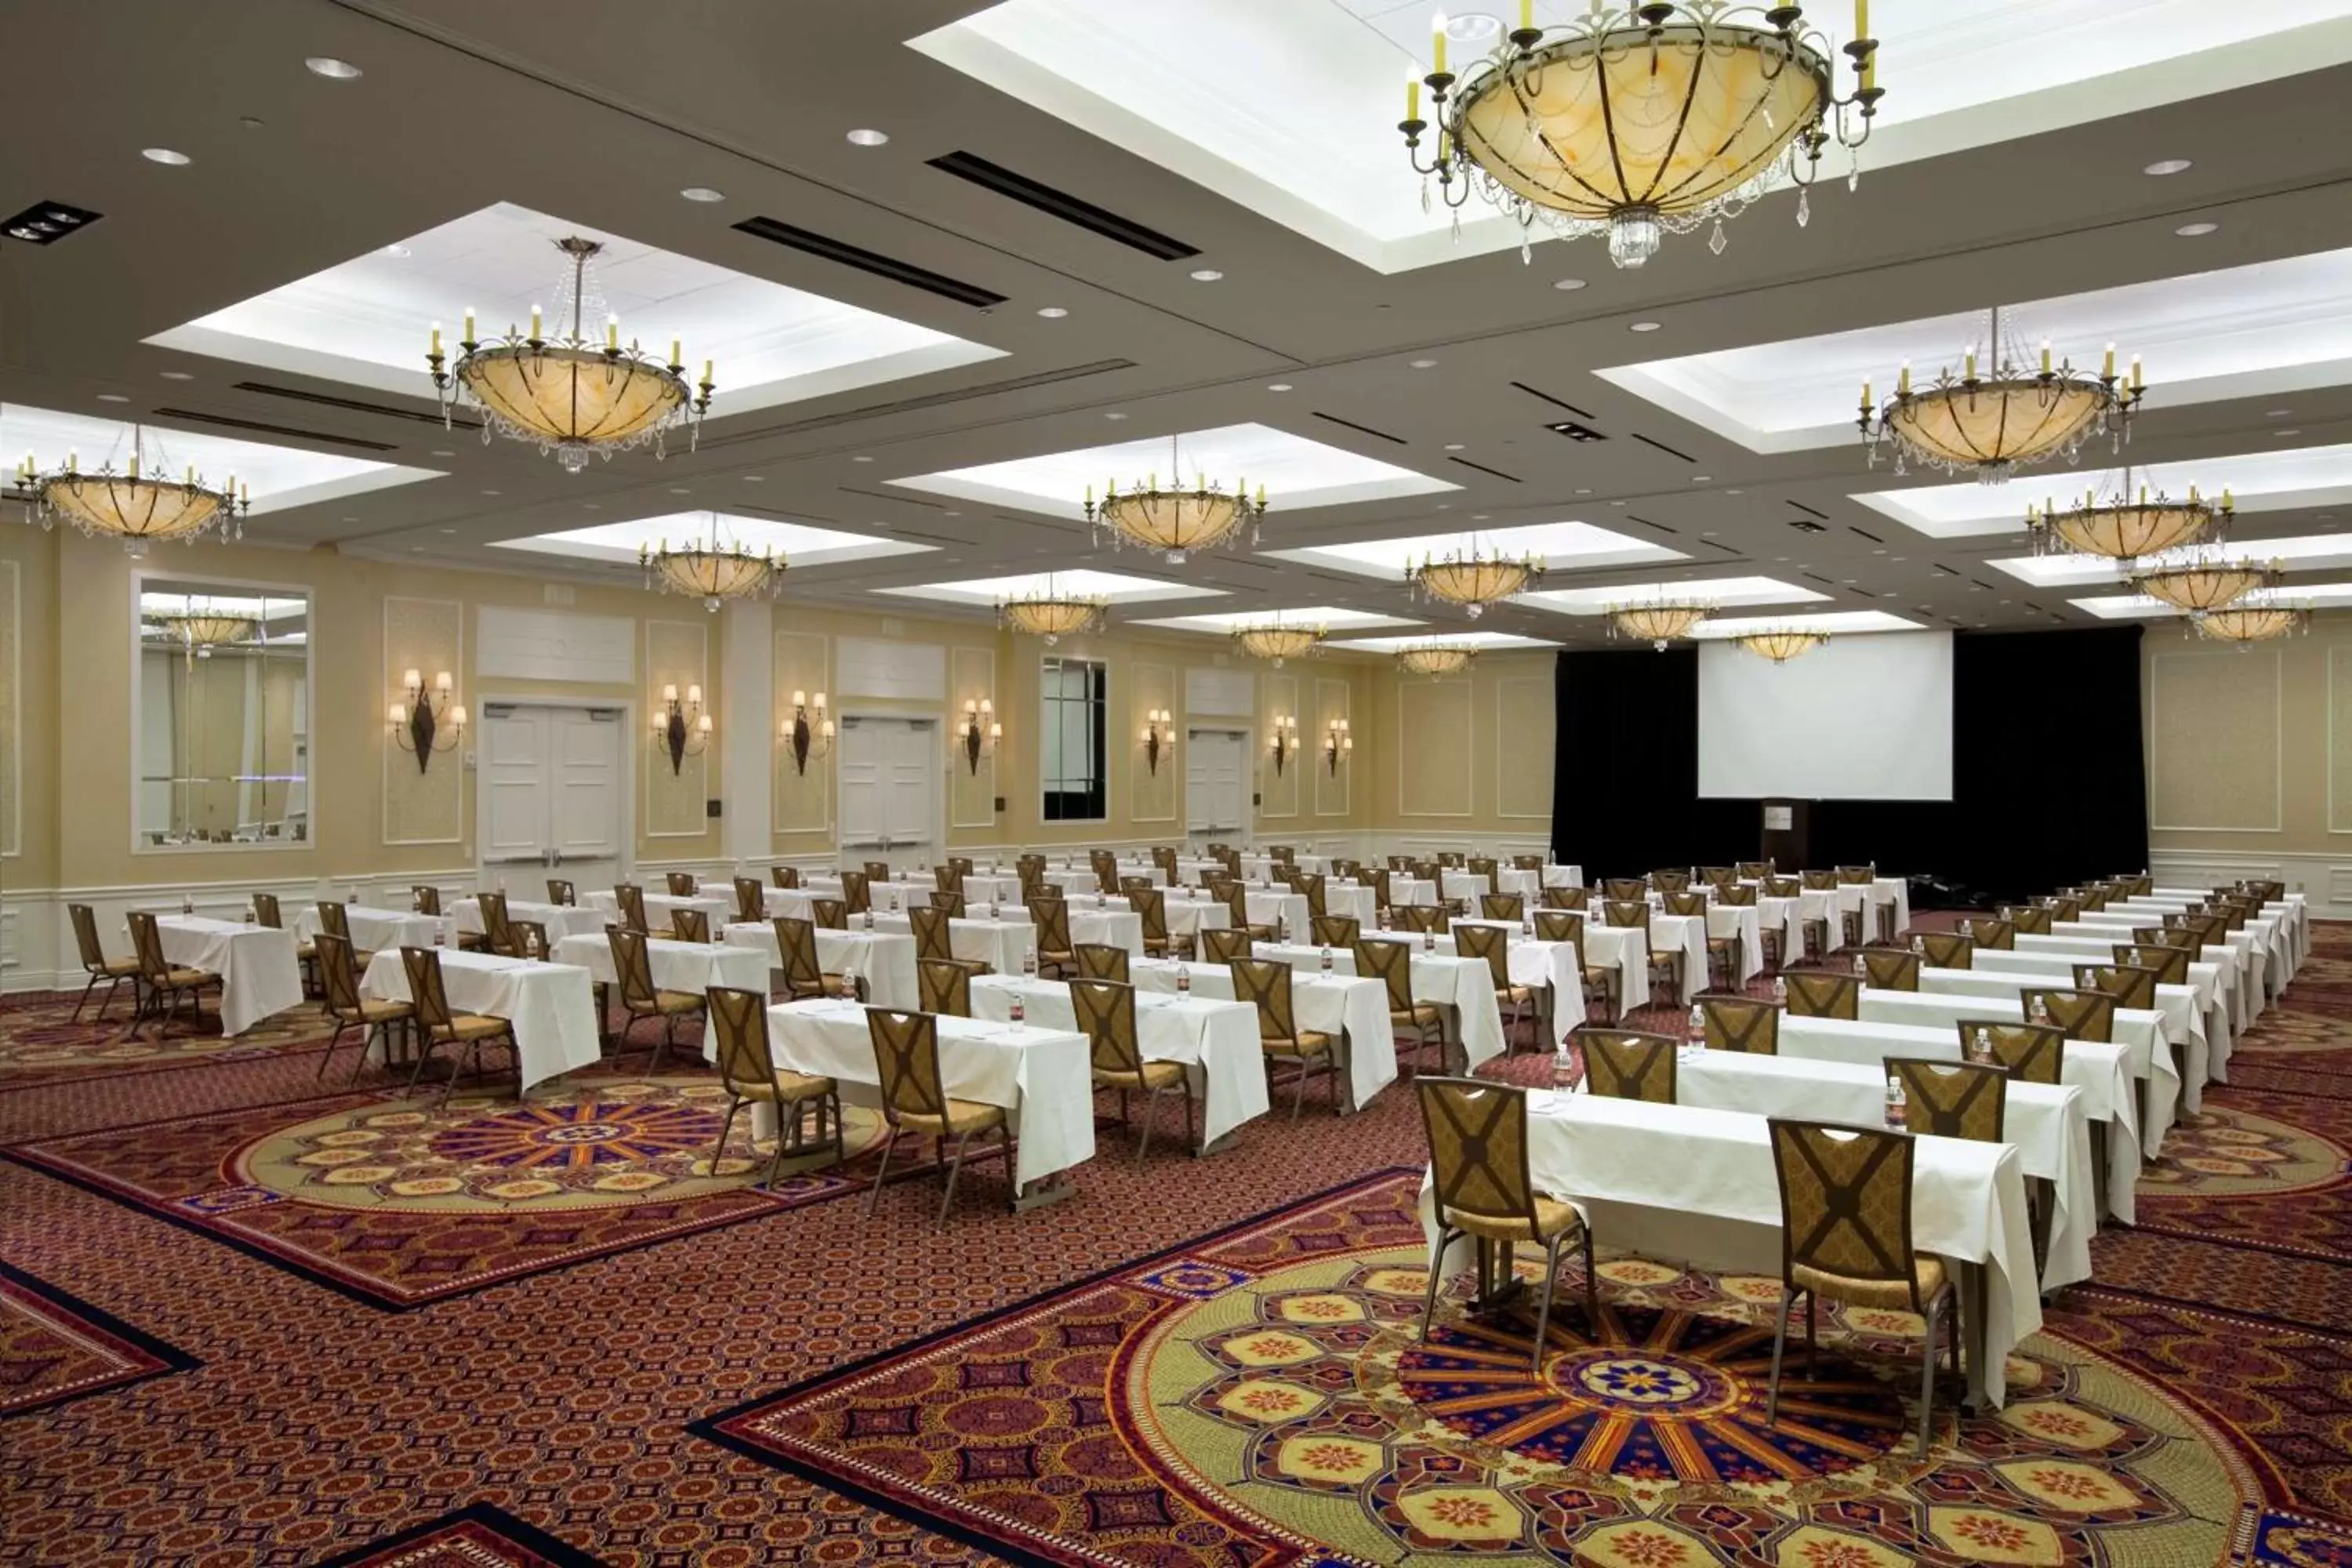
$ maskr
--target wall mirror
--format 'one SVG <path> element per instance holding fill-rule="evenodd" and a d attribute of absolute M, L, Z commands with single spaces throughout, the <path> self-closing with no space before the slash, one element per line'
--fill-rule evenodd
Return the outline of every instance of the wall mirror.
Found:
<path fill-rule="evenodd" d="M 1044 821 L 1099 821 L 1107 816 L 1106 752 L 1107 667 L 1099 661 L 1050 656 L 1043 660 L 1041 686 L 1041 816 Z"/>
<path fill-rule="evenodd" d="M 298 589 L 157 575 L 139 580 L 134 658 L 137 722 L 133 744 L 135 847 L 142 850 L 280 847 L 309 842 L 312 833 L 309 791 L 312 688 L 308 593 Z"/>

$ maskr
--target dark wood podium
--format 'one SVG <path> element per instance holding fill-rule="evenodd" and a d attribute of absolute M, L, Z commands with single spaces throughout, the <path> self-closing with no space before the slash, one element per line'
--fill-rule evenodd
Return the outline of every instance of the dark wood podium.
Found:
<path fill-rule="evenodd" d="M 1791 875 L 1811 864 L 1810 847 L 1810 801 L 1790 799 L 1765 799 L 1759 806 L 1759 854 L 1783 874 Z"/>

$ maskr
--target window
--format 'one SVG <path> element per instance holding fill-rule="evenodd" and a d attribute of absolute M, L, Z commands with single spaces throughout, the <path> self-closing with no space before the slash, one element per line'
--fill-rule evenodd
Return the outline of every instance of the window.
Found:
<path fill-rule="evenodd" d="M 1108 816 L 1105 764 L 1107 668 L 1101 662 L 1047 657 L 1042 666 L 1041 759 L 1042 819 L 1045 821 L 1100 821 Z"/>

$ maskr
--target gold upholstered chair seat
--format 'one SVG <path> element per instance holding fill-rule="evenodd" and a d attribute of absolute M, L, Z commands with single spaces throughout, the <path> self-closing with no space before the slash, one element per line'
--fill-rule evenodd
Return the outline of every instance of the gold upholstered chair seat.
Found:
<path fill-rule="evenodd" d="M 1148 1060 L 1141 1063 L 1139 1070 L 1132 1072 L 1098 1067 L 1092 1069 L 1092 1079 L 1096 1086 L 1149 1092 L 1180 1086 L 1185 1081 L 1186 1070 L 1183 1064 L 1178 1062 Z"/>
<path fill-rule="evenodd" d="M 731 1090 L 741 1100 L 772 1102 L 786 1106 L 799 1105 L 837 1094 L 837 1082 L 830 1077 L 808 1074 L 781 1068 L 773 1069 L 770 1081 L 751 1080 L 730 1084 Z"/>
<path fill-rule="evenodd" d="M 1538 1193 L 1533 1195 L 1534 1219 L 1507 1215 L 1485 1215 L 1457 1211 L 1449 1215 L 1453 1227 L 1486 1240 L 1547 1242 L 1564 1234 L 1573 1238 L 1582 1222 L 1580 1215 L 1570 1203 Z"/>
<path fill-rule="evenodd" d="M 1399 1026 L 1424 1027 L 1443 1025 L 1443 1013 L 1437 1005 L 1427 1003 L 1415 1003 L 1406 1008 L 1391 1007 L 1390 1017 L 1392 1026 Z"/>
<path fill-rule="evenodd" d="M 1792 1262 L 1790 1273 L 1799 1289 L 1814 1289 L 1852 1305 L 1904 1311 L 1913 1310 L 1915 1299 L 1911 1286 L 1901 1279 L 1873 1279 L 1853 1278 Z M 1941 1290 L 1948 1280 L 1944 1263 L 1937 1257 L 1922 1254 L 1913 1258 L 1917 1300 L 1926 1300 Z"/>
<path fill-rule="evenodd" d="M 1507 1005 L 1525 1005 L 1533 999 L 1534 988 L 1522 984 L 1510 984 L 1496 987 L 1496 995 L 1498 1003 Z"/>
<path fill-rule="evenodd" d="M 1329 1055 L 1336 1046 L 1336 1037 L 1320 1031 L 1299 1030 L 1294 1036 L 1262 1038 L 1261 1044 L 1265 1055 L 1286 1058 L 1311 1059 Z"/>
<path fill-rule="evenodd" d="M 1001 1107 L 950 1098 L 946 1102 L 944 1115 L 900 1110 L 897 1118 L 898 1124 L 908 1130 L 925 1134 L 961 1136 L 1004 1125 L 1006 1113 Z"/>
<path fill-rule="evenodd" d="M 653 1011 L 657 1016 L 673 1016 L 698 1011 L 704 1005 L 702 997 L 699 994 L 667 990 L 657 990 L 655 994 Z"/>
<path fill-rule="evenodd" d="M 467 1014 L 451 1015 L 444 1037 L 463 1042 L 485 1039 L 507 1034 L 510 1026 L 508 1020 L 500 1017 Z"/>
<path fill-rule="evenodd" d="M 186 988 L 207 987 L 221 984 L 221 977 L 215 973 L 197 968 L 173 966 L 167 966 L 163 974 L 163 984 L 173 988 Z"/>

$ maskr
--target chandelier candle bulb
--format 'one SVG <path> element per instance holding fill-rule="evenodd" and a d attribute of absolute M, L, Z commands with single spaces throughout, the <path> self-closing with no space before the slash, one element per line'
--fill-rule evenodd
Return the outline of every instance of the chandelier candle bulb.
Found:
<path fill-rule="evenodd" d="M 1447 70 L 1448 50 L 1447 18 L 1442 11 L 1434 16 L 1433 26 L 1433 73 L 1442 74 Z"/>
<path fill-rule="evenodd" d="M 618 353 L 617 316 L 607 316 L 606 349 L 608 353 Z"/>
<path fill-rule="evenodd" d="M 530 340 L 534 342 L 543 341 L 542 311 L 539 305 L 534 304 L 530 311 L 531 319 Z"/>

